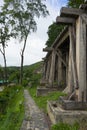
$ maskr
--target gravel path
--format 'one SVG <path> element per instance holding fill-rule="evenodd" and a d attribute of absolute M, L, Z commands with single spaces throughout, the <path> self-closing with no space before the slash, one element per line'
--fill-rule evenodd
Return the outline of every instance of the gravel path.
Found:
<path fill-rule="evenodd" d="M 25 104 L 25 119 L 23 121 L 22 126 L 20 130 L 49 130 L 49 128 L 48 123 L 44 114 L 36 105 L 34 101 L 29 94 L 28 90 L 24 90 Z"/>

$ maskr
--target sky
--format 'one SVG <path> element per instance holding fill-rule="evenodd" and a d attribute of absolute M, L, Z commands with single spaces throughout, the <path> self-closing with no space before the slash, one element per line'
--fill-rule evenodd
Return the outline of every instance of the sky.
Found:
<path fill-rule="evenodd" d="M 45 1 L 48 10 L 50 14 L 50 15 L 45 18 L 42 18 L 42 17 L 37 20 L 37 32 L 33 33 L 32 34 L 28 36 L 27 44 L 24 55 L 24 65 L 29 65 L 37 62 L 42 60 L 42 58 L 46 56 L 46 53 L 42 51 L 44 47 L 45 48 L 46 47 L 45 44 L 48 38 L 47 31 L 48 31 L 48 27 L 54 22 L 56 21 L 56 17 L 58 16 L 60 12 L 60 8 L 64 6 L 66 6 L 67 0 L 46 0 L 46 3 Z M 22 48 L 22 44 L 17 41 L 18 40 L 11 39 L 8 43 L 8 47 L 6 48 L 6 52 L 7 66 L 20 66 L 21 60 L 20 56 L 20 52 Z M 0 65 L 4 66 L 3 57 L 1 53 L 0 54 Z M 1 1 L 3 0 L 0 0 L 0 4 L 2 3 Z"/>

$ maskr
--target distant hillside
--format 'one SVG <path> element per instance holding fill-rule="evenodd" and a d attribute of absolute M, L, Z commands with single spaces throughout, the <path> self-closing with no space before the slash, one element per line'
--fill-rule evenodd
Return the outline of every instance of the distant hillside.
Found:
<path fill-rule="evenodd" d="M 40 69 L 38 68 L 42 67 L 42 63 L 44 62 L 41 61 L 39 62 L 37 62 L 33 64 L 29 65 L 25 65 L 24 67 L 24 71 L 27 69 L 31 69 L 29 70 L 33 69 L 32 70 Z M 12 71 L 17 70 L 21 68 L 17 66 L 10 66 L 6 68 L 10 71 Z"/>
<path fill-rule="evenodd" d="M 23 69 L 23 81 L 25 84 L 25 81 L 27 85 L 30 81 L 31 82 L 35 80 L 36 81 L 38 76 L 41 77 L 42 73 L 43 66 L 43 62 L 41 61 L 42 62 L 38 62 L 31 65 L 25 65 Z M 10 82 L 14 82 L 19 83 L 20 77 L 20 67 L 12 66 L 8 67 L 7 66 L 8 79 Z"/>
<path fill-rule="evenodd" d="M 28 66 L 24 66 L 24 72 L 29 70 L 29 72 L 36 73 L 42 72 L 42 67 L 43 69 L 42 65 L 43 67 L 43 62 L 41 61 L 42 62 L 38 62 Z"/>

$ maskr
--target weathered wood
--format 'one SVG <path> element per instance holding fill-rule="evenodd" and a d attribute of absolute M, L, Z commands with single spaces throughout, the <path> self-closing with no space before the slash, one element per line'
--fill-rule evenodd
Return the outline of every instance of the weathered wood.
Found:
<path fill-rule="evenodd" d="M 60 11 L 60 16 L 65 17 L 77 18 L 78 16 L 84 13 L 85 13 L 86 15 L 87 11 L 85 11 L 81 9 L 72 8 L 62 7 Z"/>
<path fill-rule="evenodd" d="M 62 66 L 62 62 L 59 56 L 58 59 L 58 86 L 60 86 L 62 82 L 63 76 Z M 61 56 L 62 58 L 62 53 L 60 54 Z"/>
<path fill-rule="evenodd" d="M 73 91 L 74 84 L 73 79 L 72 64 L 71 57 L 71 52 L 72 50 L 70 45 L 69 50 L 69 57 L 68 70 L 68 81 L 67 85 L 68 91 L 67 89 L 68 93 L 72 93 Z"/>
<path fill-rule="evenodd" d="M 56 48 L 60 46 L 63 41 L 69 36 L 68 27 L 67 25 L 61 32 L 55 40 L 52 46 L 53 47 L 57 46 L 56 47 Z"/>
<path fill-rule="evenodd" d="M 57 16 L 56 21 L 57 24 L 61 24 L 70 25 L 75 23 L 75 19 L 74 18 L 70 18 Z"/>
<path fill-rule="evenodd" d="M 86 99 L 87 91 L 86 92 L 87 86 L 87 82 L 86 75 L 87 77 L 86 71 L 87 67 L 86 65 L 87 59 L 86 55 L 87 51 L 87 43 L 86 38 L 87 40 L 86 32 L 87 34 L 86 29 L 86 24 L 82 18 L 80 17 L 79 17 L 76 22 L 76 56 L 77 68 L 78 80 L 79 86 L 78 97 L 78 101 L 82 101 L 83 100 L 84 102 L 87 101 Z"/>
<path fill-rule="evenodd" d="M 50 86 L 52 86 L 54 81 L 55 69 L 55 60 L 56 56 L 55 58 L 56 54 L 55 56 L 55 50 L 53 50 L 52 54 L 51 63 L 49 76 L 49 82 Z"/>
<path fill-rule="evenodd" d="M 76 65 L 75 52 L 75 45 L 74 47 L 75 43 L 74 44 L 75 41 L 73 33 L 73 26 L 71 26 L 70 28 L 69 26 L 69 30 L 70 34 L 69 32 L 70 36 L 70 40 L 71 52 L 71 57 L 72 65 L 72 69 L 74 80 L 74 89 L 78 88 L 78 81 L 77 72 Z"/>
<path fill-rule="evenodd" d="M 46 80 L 50 79 L 49 78 L 49 74 L 50 70 L 51 62 L 52 61 L 48 60 L 47 64 L 46 68 L 47 66 L 46 71 Z"/>
<path fill-rule="evenodd" d="M 81 15 L 82 20 L 87 24 L 87 15 L 86 14 L 82 14 L 84 15 Z"/>
<path fill-rule="evenodd" d="M 47 48 L 43 48 L 44 53 L 45 52 L 48 52 L 53 50 L 53 48 L 49 47 L 45 47 Z"/>
<path fill-rule="evenodd" d="M 46 59 L 46 57 L 42 58 L 43 61 L 47 60 Z"/>
<path fill-rule="evenodd" d="M 70 52 L 66 51 L 66 65 L 67 63 L 66 72 L 66 87 L 68 84 L 68 67 L 69 57 L 69 53 Z"/>
<path fill-rule="evenodd" d="M 67 31 L 64 35 L 63 34 L 61 38 L 61 35 L 58 41 L 56 41 L 57 43 L 56 48 L 60 48 L 58 47 L 61 46 L 68 37 L 69 35 L 69 31 Z"/>
<path fill-rule="evenodd" d="M 67 64 L 66 63 L 61 56 L 59 52 L 60 51 L 56 51 L 57 56 L 61 58 L 60 59 L 64 65 L 66 68 L 67 66 Z"/>
<path fill-rule="evenodd" d="M 87 10 L 87 2 L 86 0 L 86 4 L 82 4 L 80 5 L 80 9 L 82 9 Z"/>

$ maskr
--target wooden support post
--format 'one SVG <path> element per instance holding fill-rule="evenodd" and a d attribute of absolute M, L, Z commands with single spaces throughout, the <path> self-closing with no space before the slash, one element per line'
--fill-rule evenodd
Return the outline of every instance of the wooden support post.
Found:
<path fill-rule="evenodd" d="M 67 66 L 67 64 L 66 63 L 61 56 L 61 53 L 58 48 L 58 51 L 56 51 L 57 56 L 60 57 L 61 62 L 63 63 L 66 68 Z"/>
<path fill-rule="evenodd" d="M 54 79 L 55 71 L 55 60 L 56 54 L 55 56 L 55 51 L 54 49 L 52 53 L 51 64 L 49 76 L 49 82 L 50 86 L 53 86 Z"/>
<path fill-rule="evenodd" d="M 60 86 L 61 85 L 63 80 L 62 69 L 62 62 L 60 57 L 58 55 L 58 85 Z M 60 55 L 62 58 L 62 53 Z"/>
<path fill-rule="evenodd" d="M 69 28 L 70 39 L 71 53 L 71 54 L 72 68 L 74 81 L 74 89 L 78 88 L 78 79 L 77 75 L 76 62 L 76 57 L 75 52 L 76 48 L 75 44 L 74 33 L 76 32 L 73 32 L 74 28 L 75 27 L 71 26 Z"/>
<path fill-rule="evenodd" d="M 46 77 L 47 82 L 49 78 L 50 66 L 51 62 L 50 64 L 50 60 L 47 61 L 47 65 L 46 76 Z"/>
<path fill-rule="evenodd" d="M 69 65 L 68 67 L 69 57 L 69 53 L 70 52 L 66 51 L 66 65 L 67 63 L 66 72 L 66 87 L 68 84 L 68 69 Z M 68 42 L 68 44 L 69 44 L 69 43 Z"/>
<path fill-rule="evenodd" d="M 76 22 L 76 54 L 77 68 L 78 79 L 79 85 L 78 97 L 78 101 L 82 101 L 86 102 L 87 90 L 86 92 L 87 88 L 86 73 L 87 66 L 86 68 L 86 65 L 87 59 L 86 55 L 87 47 L 86 43 L 87 45 L 86 38 L 87 40 L 86 36 L 86 32 L 87 34 L 86 29 L 86 24 L 82 18 L 80 16 Z"/>
<path fill-rule="evenodd" d="M 71 55 L 71 47 L 70 45 L 69 52 L 69 63 L 68 67 L 69 65 L 68 70 L 68 86 L 67 84 L 68 91 L 67 89 L 68 93 L 72 94 L 70 93 L 72 93 L 74 88 L 73 89 L 74 85 L 73 74 L 72 66 Z"/>

